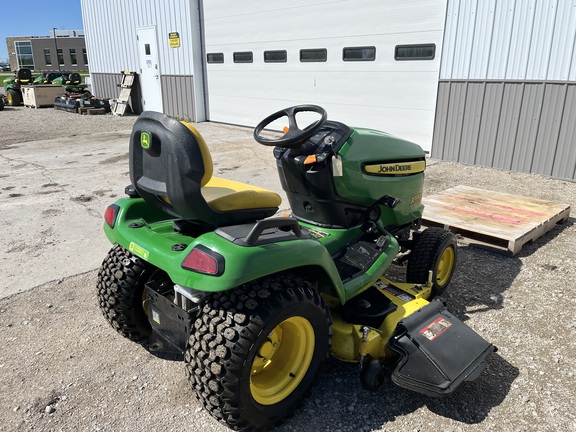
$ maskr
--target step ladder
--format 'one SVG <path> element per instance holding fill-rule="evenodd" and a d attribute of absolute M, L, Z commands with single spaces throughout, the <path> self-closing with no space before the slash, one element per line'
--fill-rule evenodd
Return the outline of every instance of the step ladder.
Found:
<path fill-rule="evenodd" d="M 113 100 L 113 104 L 111 110 L 114 115 L 122 116 L 125 114 L 128 103 L 131 93 L 133 84 L 135 83 L 136 72 L 130 71 L 122 71 L 122 77 L 121 82 L 117 85 L 120 89 L 118 98 Z"/>

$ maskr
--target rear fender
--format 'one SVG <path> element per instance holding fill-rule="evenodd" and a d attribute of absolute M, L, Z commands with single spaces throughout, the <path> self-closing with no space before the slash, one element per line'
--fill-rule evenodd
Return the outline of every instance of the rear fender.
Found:
<path fill-rule="evenodd" d="M 315 268 L 318 274 L 317 280 L 321 280 L 324 289 L 339 298 L 342 303 L 347 301 L 343 285 L 331 256 L 324 246 L 314 238 L 300 238 L 255 246 L 238 245 L 212 231 L 193 237 L 174 232 L 173 227 L 174 218 L 167 214 L 150 206 L 141 198 L 119 199 L 116 203 L 118 210 L 113 228 L 104 222 L 104 230 L 110 242 L 119 244 L 146 261 L 166 272 L 174 283 L 187 288 L 208 292 L 217 292 L 224 291 L 265 276 L 284 271 L 305 272 L 313 277 Z M 202 274 L 182 267 L 182 262 L 197 247 L 206 248 L 223 258 L 222 271 L 217 275 Z"/>

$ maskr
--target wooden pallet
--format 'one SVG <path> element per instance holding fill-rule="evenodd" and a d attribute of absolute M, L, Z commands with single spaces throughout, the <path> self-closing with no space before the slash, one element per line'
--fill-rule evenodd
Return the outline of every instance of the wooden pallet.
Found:
<path fill-rule="evenodd" d="M 111 111 L 113 115 L 123 116 L 125 114 L 131 94 L 132 88 L 135 82 L 136 72 L 130 71 L 122 71 L 121 83 L 117 84 L 120 90 L 118 99 L 114 99 L 111 107 Z"/>
<path fill-rule="evenodd" d="M 507 254 L 516 255 L 526 243 L 536 240 L 554 228 L 556 224 L 561 223 L 568 219 L 570 212 L 570 206 L 555 202 L 484 190 L 466 186 L 458 186 L 423 199 L 425 208 L 422 225 L 429 226 L 440 226 L 462 236 L 464 241 L 470 244 L 481 246 Z"/>
<path fill-rule="evenodd" d="M 107 113 L 107 111 L 105 108 L 85 107 L 78 107 L 78 113 L 82 115 L 102 115 Z"/>

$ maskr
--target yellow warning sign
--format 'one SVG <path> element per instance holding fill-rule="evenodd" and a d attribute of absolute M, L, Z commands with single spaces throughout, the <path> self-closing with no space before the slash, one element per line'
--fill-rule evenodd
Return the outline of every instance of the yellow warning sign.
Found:
<path fill-rule="evenodd" d="M 170 48 L 176 48 L 180 47 L 180 40 L 179 33 L 177 32 L 170 32 L 169 35 L 169 44 Z"/>

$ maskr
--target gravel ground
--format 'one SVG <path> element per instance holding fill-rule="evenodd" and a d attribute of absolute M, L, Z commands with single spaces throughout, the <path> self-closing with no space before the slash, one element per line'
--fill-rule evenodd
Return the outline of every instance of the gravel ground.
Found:
<path fill-rule="evenodd" d="M 450 310 L 500 349 L 488 359 L 487 368 L 477 381 L 465 384 L 453 395 L 443 399 L 430 398 L 399 388 L 388 382 L 377 392 L 364 391 L 359 384 L 357 366 L 329 360 L 310 399 L 279 431 L 574 431 L 576 426 L 573 402 L 576 398 L 576 382 L 571 367 L 576 361 L 576 301 L 573 295 L 576 277 L 576 230 L 573 217 L 533 243 L 527 244 L 515 258 L 461 244 L 459 266 L 446 297 Z M 207 432 L 227 430 L 208 415 L 195 400 L 185 378 L 183 364 L 155 358 L 144 350 L 117 335 L 100 315 L 95 297 L 96 269 L 89 272 L 58 280 L 0 300 L 0 373 L 2 380 L 0 399 L 0 430 L 52 431 L 203 430 Z M 427 171 L 425 196 L 460 184 L 576 205 L 576 184 L 533 175 L 439 162 L 431 164 Z M 129 129 L 135 118 L 104 116 L 86 117 L 50 110 L 32 110 L 8 107 L 0 116 L 3 134 L 0 139 L 0 152 L 11 144 L 75 134 L 91 134 Z M 42 127 L 30 129 L 30 121 Z"/>
<path fill-rule="evenodd" d="M 106 132 L 117 132 L 131 129 L 137 117 L 133 115 L 122 117 L 110 115 L 80 115 L 52 109 L 37 109 L 22 107 L 14 107 L 6 106 L 0 114 L 0 123 L 2 127 L 0 139 L 0 150 L 6 146 L 12 144 L 30 141 L 53 139 L 57 138 Z"/>

